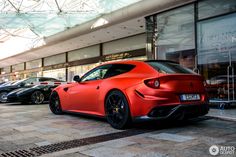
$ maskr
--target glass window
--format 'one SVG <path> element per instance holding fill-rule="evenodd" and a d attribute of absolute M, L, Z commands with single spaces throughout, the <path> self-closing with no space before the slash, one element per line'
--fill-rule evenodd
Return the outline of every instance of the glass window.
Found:
<path fill-rule="evenodd" d="M 7 67 L 1 68 L 1 74 L 4 74 L 12 72 L 11 71 L 10 65 L 9 67 Z"/>
<path fill-rule="evenodd" d="M 101 66 L 99 67 L 94 69 L 86 74 L 81 78 L 81 82 L 96 80 L 98 80 L 103 79 L 106 73 L 110 67 L 110 65 L 103 65 L 105 66 Z"/>
<path fill-rule="evenodd" d="M 206 0 L 198 2 L 198 14 L 199 12 L 198 18 L 201 19 L 202 19 L 218 15 L 226 13 L 235 11 L 236 9 L 236 1 L 234 0 Z"/>
<path fill-rule="evenodd" d="M 82 76 L 87 72 L 95 67 L 99 65 L 99 63 L 93 63 L 95 64 L 90 64 L 82 65 L 71 67 L 68 68 L 68 79 L 69 83 L 71 81 L 73 81 L 73 77 L 76 75 Z"/>
<path fill-rule="evenodd" d="M 229 60 L 229 53 L 231 54 L 230 58 L 231 56 L 232 61 L 236 61 L 236 13 L 232 14 L 216 18 L 210 20 L 202 21 L 198 23 L 198 38 L 197 42 L 198 48 L 198 64 L 208 64 L 213 63 L 228 62 Z"/>
<path fill-rule="evenodd" d="M 59 69 L 51 70 L 43 71 L 43 76 L 46 77 L 50 77 L 55 78 L 61 80 L 66 80 L 66 72 L 65 68 L 61 68 L 63 69 Z"/>
<path fill-rule="evenodd" d="M 33 84 L 35 82 L 37 82 L 37 78 L 28 78 L 30 79 L 25 79 L 14 82 L 12 85 L 20 85 L 25 86 Z"/>
<path fill-rule="evenodd" d="M 27 79 L 22 79 L 24 80 L 19 80 L 13 83 L 12 85 L 18 85 L 26 80 Z"/>
<path fill-rule="evenodd" d="M 74 50 L 68 53 L 68 60 L 69 62 L 88 58 L 96 57 L 100 55 L 100 46 L 98 45 L 93 46 L 89 47 L 76 50 Z"/>
<path fill-rule="evenodd" d="M 226 15 L 198 22 L 198 32 L 197 36 L 198 54 L 198 67 L 201 73 L 205 77 L 207 84 L 206 89 L 208 93 L 209 99 L 220 100 L 233 100 L 236 95 L 234 82 L 236 65 L 236 13 Z"/>
<path fill-rule="evenodd" d="M 37 78 L 28 78 L 30 79 L 25 79 L 27 80 L 23 81 L 24 85 L 27 85 L 25 86 L 30 85 L 34 83 L 37 82 Z"/>
<path fill-rule="evenodd" d="M 19 63 L 21 64 L 13 65 L 12 68 L 12 72 L 14 72 L 24 70 L 24 63 Z"/>
<path fill-rule="evenodd" d="M 134 68 L 135 67 L 134 65 L 126 64 L 113 64 L 110 69 L 109 69 L 104 77 L 105 78 L 107 78 L 115 76 L 128 72 Z"/>
<path fill-rule="evenodd" d="M 65 53 L 57 55 L 56 55 L 44 58 L 44 66 L 48 66 L 58 64 L 67 62 L 66 61 L 66 57 Z"/>
<path fill-rule="evenodd" d="M 194 7 L 193 5 L 189 5 L 184 7 L 183 7 L 157 15 L 157 33 L 156 40 L 157 58 L 159 59 L 170 60 L 178 62 L 182 65 L 183 65 L 189 68 L 193 68 L 194 66 L 194 57 L 195 55 L 194 50 L 195 46 L 194 31 Z"/>
<path fill-rule="evenodd" d="M 134 50 L 145 48 L 146 44 L 146 34 L 140 34 L 142 35 L 138 35 L 117 40 L 106 43 L 103 44 L 103 53 L 104 55 L 117 53 L 122 52 L 124 52 Z"/>
<path fill-rule="evenodd" d="M 148 64 L 152 67 L 157 71 L 160 73 L 165 73 L 169 74 L 174 73 L 180 73 L 193 74 L 194 72 L 189 69 L 186 68 L 181 66 L 178 64 L 170 62 L 145 62 Z"/>
<path fill-rule="evenodd" d="M 40 71 L 35 71 L 33 72 L 29 72 L 25 73 L 25 78 L 32 77 L 41 77 L 42 76 L 42 72 Z"/>
<path fill-rule="evenodd" d="M 42 59 L 37 59 L 39 60 L 35 60 L 27 62 L 26 63 L 26 69 L 32 69 L 42 67 Z"/>

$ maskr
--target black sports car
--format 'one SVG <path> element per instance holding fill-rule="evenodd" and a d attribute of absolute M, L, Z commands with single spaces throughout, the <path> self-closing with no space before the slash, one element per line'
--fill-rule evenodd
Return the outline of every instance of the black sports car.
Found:
<path fill-rule="evenodd" d="M 7 102 L 18 102 L 27 103 L 40 104 L 44 102 L 44 101 L 48 101 L 49 99 L 50 94 L 53 88 L 57 87 L 60 83 L 57 83 L 53 85 L 35 85 L 31 87 L 25 88 L 21 88 L 14 90 L 7 95 Z"/>
<path fill-rule="evenodd" d="M 7 97 L 8 93 L 12 92 L 14 90 L 21 88 L 26 88 L 33 87 L 36 83 L 40 83 L 38 84 L 45 82 L 63 82 L 63 81 L 55 79 L 56 78 L 42 77 L 33 77 L 29 78 L 17 81 L 12 84 L 7 85 L 5 86 L 1 86 L 0 89 L 0 102 L 7 102 Z"/>

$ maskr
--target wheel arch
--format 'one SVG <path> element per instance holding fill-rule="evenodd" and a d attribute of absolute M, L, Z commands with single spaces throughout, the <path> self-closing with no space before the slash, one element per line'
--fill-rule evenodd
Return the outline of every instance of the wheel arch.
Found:
<path fill-rule="evenodd" d="M 30 95 L 31 95 L 35 92 L 39 91 L 40 92 L 45 96 L 44 92 L 42 91 L 44 90 L 39 89 L 35 89 L 37 90 L 32 91 Z"/>
<path fill-rule="evenodd" d="M 46 97 L 44 92 L 42 91 L 44 90 L 39 89 L 35 89 L 37 90 L 32 91 L 30 95 L 30 99 L 31 103 L 33 101 L 32 98 L 32 97 L 34 93 L 39 91 L 40 92 L 43 94 L 44 100 L 43 100 L 44 102 Z"/>
<path fill-rule="evenodd" d="M 2 90 L 1 92 L 0 90 L 0 93 L 2 93 L 6 92 L 7 94 L 11 91 L 6 90 Z M 1 102 L 1 101 L 0 100 L 0 102 Z"/>
<path fill-rule="evenodd" d="M 128 103 L 130 114 L 132 116 L 131 108 L 129 107 L 131 107 L 129 98 L 125 91 L 118 88 L 113 88 L 109 90 L 108 90 L 105 95 L 103 102 L 104 114 L 106 117 L 106 113 L 105 106 L 106 100 L 109 94 L 113 91 L 120 91 L 125 97 Z"/>

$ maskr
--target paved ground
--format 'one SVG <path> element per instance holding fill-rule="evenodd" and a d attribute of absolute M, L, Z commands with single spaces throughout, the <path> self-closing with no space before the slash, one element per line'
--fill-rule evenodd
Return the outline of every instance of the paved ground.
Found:
<path fill-rule="evenodd" d="M 211 116 L 221 118 L 223 119 L 236 121 L 236 106 L 233 107 L 229 109 L 221 109 L 211 108 L 211 109 L 208 115 Z"/>
<path fill-rule="evenodd" d="M 163 156 L 168 156 L 185 157 L 189 156 L 194 157 L 200 157 L 211 156 L 209 153 L 209 146 L 216 145 L 223 150 L 224 146 L 231 146 L 236 147 L 236 121 L 224 121 L 217 119 L 208 119 L 204 118 L 191 121 L 185 123 L 173 124 L 161 122 L 136 124 L 128 132 L 113 129 L 104 120 L 78 116 L 69 114 L 57 116 L 52 114 L 49 110 L 47 105 L 31 105 L 9 104 L 0 104 L 0 154 L 17 150 L 31 150 L 31 148 L 43 146 L 55 146 L 53 144 L 78 139 L 82 139 L 82 143 L 78 147 L 61 151 L 54 150 L 54 153 L 41 153 L 45 156 L 61 156 L 65 157 L 90 156 L 104 157 L 105 156 L 133 156 L 137 157 L 142 156 L 154 156 L 158 157 Z M 233 154 L 217 155 L 220 156 L 236 156 L 236 149 Z M 88 137 L 93 137 L 90 142 L 86 142 Z M 107 137 L 103 137 L 98 138 L 99 135 L 107 135 Z M 121 137 L 113 134 L 118 132 Z M 136 134 L 137 130 L 142 132 Z"/>

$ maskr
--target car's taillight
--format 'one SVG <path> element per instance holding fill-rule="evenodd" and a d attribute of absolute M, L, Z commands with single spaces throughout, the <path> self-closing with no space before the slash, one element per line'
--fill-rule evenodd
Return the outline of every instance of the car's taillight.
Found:
<path fill-rule="evenodd" d="M 159 88 L 160 84 L 159 80 L 157 78 L 153 79 L 145 80 L 144 83 L 149 87 L 154 88 L 156 88 L 154 89 Z"/>
<path fill-rule="evenodd" d="M 41 85 L 48 85 L 48 82 L 40 82 Z"/>

